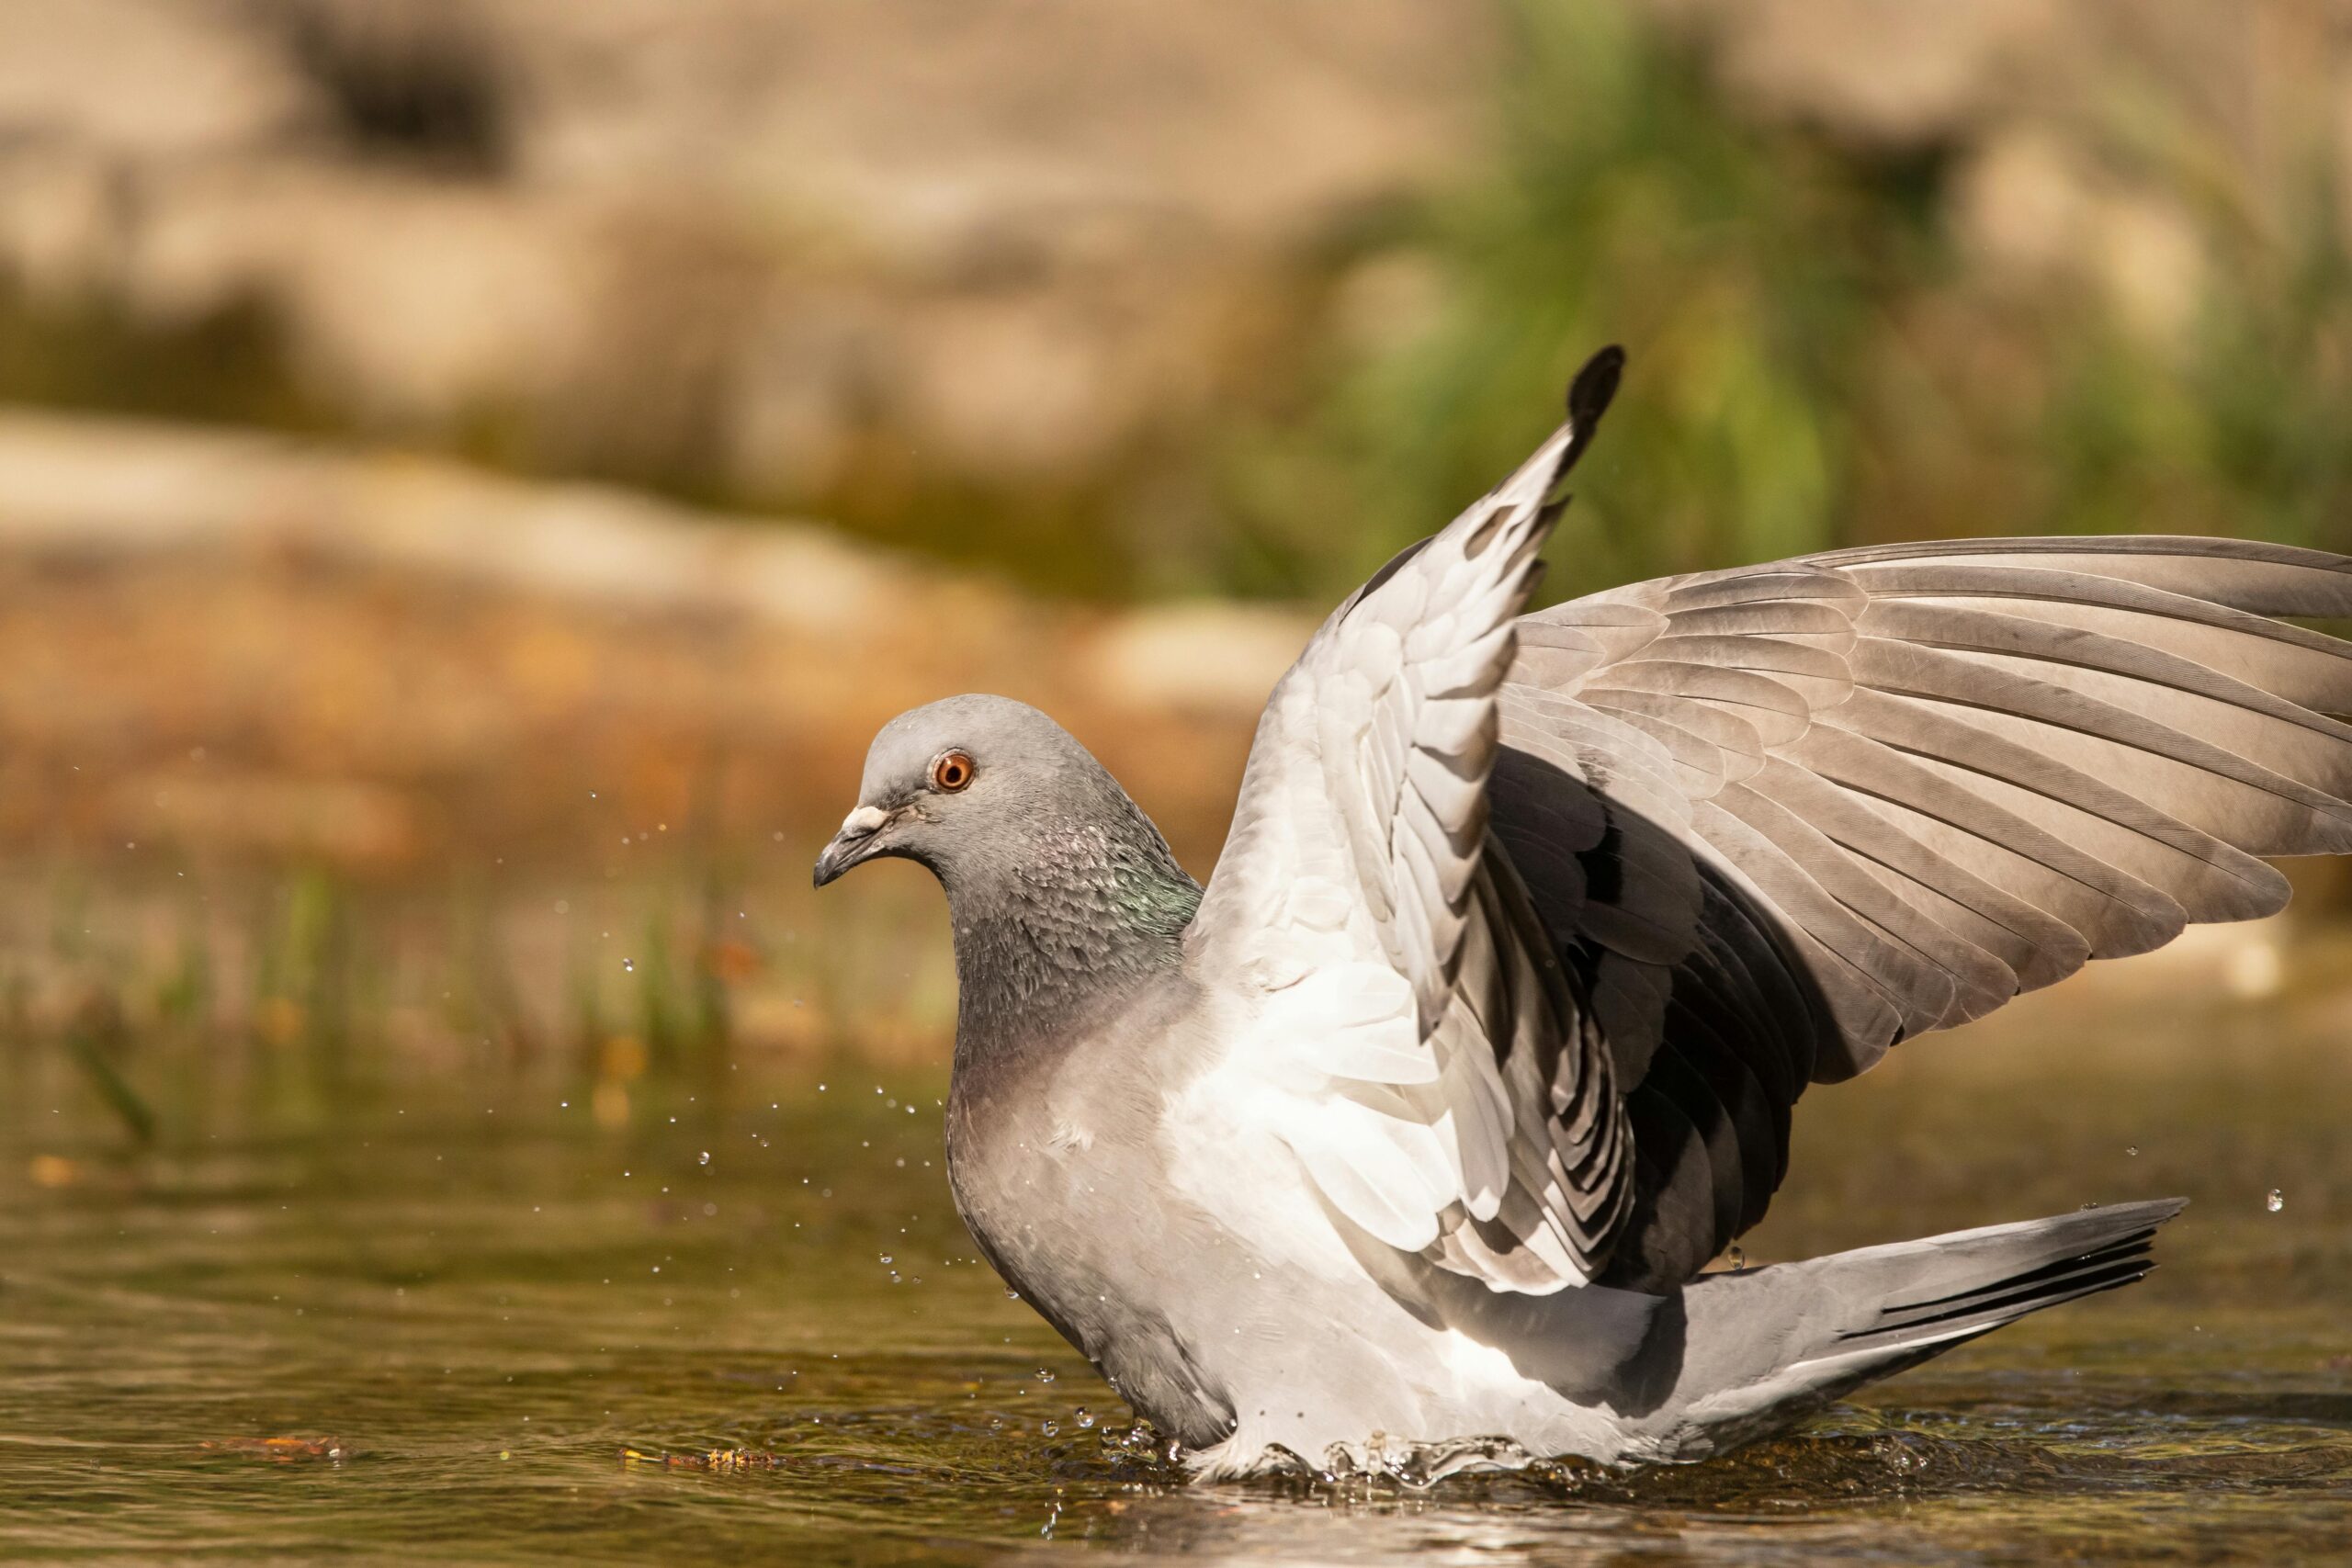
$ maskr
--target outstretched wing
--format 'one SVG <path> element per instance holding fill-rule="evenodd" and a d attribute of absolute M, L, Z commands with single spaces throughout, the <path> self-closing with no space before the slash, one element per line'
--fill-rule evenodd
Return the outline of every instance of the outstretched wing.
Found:
<path fill-rule="evenodd" d="M 2286 880 L 2257 857 L 2352 850 L 2352 731 L 2331 716 L 2352 712 L 2352 645 L 2275 619 L 2352 615 L 2352 560 L 2316 552 L 2205 538 L 2101 537 L 1881 547 L 1634 585 L 1529 615 L 1498 702 L 1504 750 L 1493 782 L 1494 822 L 1562 959 L 1582 980 L 1610 1045 L 1640 1149 L 1636 1207 L 1610 1279 L 1659 1288 L 1683 1280 L 1758 1217 L 1786 1166 L 1790 1108 L 1805 1085 L 1858 1074 L 1903 1037 L 1966 1021 L 2098 958 L 2151 950 L 2192 923 L 2264 916 L 2286 903 Z"/>
<path fill-rule="evenodd" d="M 1328 620 L 1272 697 L 1253 746 L 1234 827 L 1189 936 L 1196 958 L 1250 999 L 1253 1022 L 1227 1060 L 1334 1211 L 1372 1237 L 1501 1289 L 1546 1292 L 1595 1275 L 1630 1200 L 1630 1147 L 1607 1049 L 1569 1000 L 1555 949 L 1506 858 L 1490 851 L 1487 786 L 1498 750 L 1498 694 L 1514 654 L 1514 623 L 1542 564 L 1534 558 L 1558 509 L 1549 496 L 1590 434 L 1622 362 L 1612 350 L 1589 365 L 1570 391 L 1569 419 L 1515 475 L 1440 534 L 1392 562 Z"/>

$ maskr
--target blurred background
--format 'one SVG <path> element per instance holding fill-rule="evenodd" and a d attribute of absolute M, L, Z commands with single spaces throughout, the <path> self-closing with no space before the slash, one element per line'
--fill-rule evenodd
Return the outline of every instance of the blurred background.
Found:
<path fill-rule="evenodd" d="M 1417 1506 L 1381 1517 L 1161 1497 L 1109 1391 L 969 1254 L 937 1163 L 955 989 L 943 902 L 921 871 L 884 863 L 813 897 L 807 879 L 883 719 L 951 692 L 994 689 L 1046 706 L 1098 752 L 1206 875 L 1264 694 L 1329 606 L 1399 546 L 1441 525 L 1547 434 L 1574 367 L 1620 341 L 1632 368 L 1552 550 L 1549 594 L 1878 539 L 2095 530 L 2230 534 L 2352 549 L 2352 4 L 2345 0 L 0 0 L 0 1443 L 29 1506 L 0 1511 L 0 1549 L 99 1561 L 401 1548 L 480 1561 L 973 1561 L 1058 1529 L 1146 1550 L 1504 1561 L 1491 1515 Z M 1833 1416 L 1826 1438 L 1583 1508 L 1518 1516 L 1526 1552 L 1580 1530 L 1747 1561 L 1764 1518 L 1798 1560 L 2051 1561 L 2003 1531 L 2068 1530 L 2077 1557 L 2336 1554 L 2348 1498 L 2352 937 L 2336 876 L 2314 866 L 2290 914 L 2107 965 L 1805 1102 L 1791 1183 L 1745 1250 L 1757 1262 L 2161 1192 L 2195 1198 L 2149 1287 L 2009 1331 Z"/>
<path fill-rule="evenodd" d="M 1328 603 L 1502 474 L 1551 424 L 1566 374 L 1599 344 L 1625 343 L 1634 368 L 1553 554 L 1551 593 L 1880 538 L 2061 531 L 2204 531 L 2352 547 L 2352 8 L 2315 0 L 2211 6 L 2007 0 L 1929 7 L 1887 0 L 1310 0 L 1118 7 L 1057 0 L 841 6 L 756 0 L 4 0 L 0 38 L 0 1057 L 110 1115 L 134 1145 L 203 1124 L 201 1082 L 255 1086 L 238 1104 L 311 1122 L 369 1082 L 569 1083 L 611 1128 L 737 1072 L 857 1055 L 929 1071 L 943 1061 L 953 983 L 937 897 L 910 867 L 871 870 L 814 904 L 805 874 L 883 717 L 949 691 L 994 688 L 1048 706 L 1094 746 L 1206 874 L 1261 698 Z M 2186 987 L 2288 990 L 2295 953 L 2268 927 L 2217 933 L 2163 960 Z"/>

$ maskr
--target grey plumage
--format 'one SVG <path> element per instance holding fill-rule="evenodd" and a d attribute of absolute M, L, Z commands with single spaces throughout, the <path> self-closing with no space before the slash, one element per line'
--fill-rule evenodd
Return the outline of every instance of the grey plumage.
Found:
<path fill-rule="evenodd" d="M 1757 1219 L 1785 1168 L 1788 1111 L 1807 1083 L 1852 1077 L 1905 1036 L 1964 1021 L 2098 958 L 2149 950 L 2193 922 L 2256 918 L 2284 906 L 2286 880 L 2255 855 L 2340 852 L 2352 842 L 2352 730 L 2321 713 L 2352 707 L 2352 663 L 2338 641 L 2266 617 L 2352 614 L 2352 569 L 2339 557 L 2230 541 L 2130 537 L 1883 547 L 1619 589 L 1531 615 L 1501 705 L 1505 745 L 1550 768 L 1541 781 L 1507 770 L 1497 834 L 1522 868 L 1562 960 L 1585 971 L 1623 1079 L 1643 1158 L 1636 1209 L 1609 1278 L 1658 1289 L 1689 1275 Z M 1558 852 L 1561 800 L 1618 829 L 1620 850 Z"/>
<path fill-rule="evenodd" d="M 1908 1035 L 1964 1023 L 2096 958 L 2149 950 L 2196 921 L 2245 919 L 2279 908 L 2288 885 L 2260 856 L 2345 852 L 2352 835 L 2352 648 L 2278 618 L 2352 615 L 2352 561 L 2314 552 L 2197 538 L 2030 539 L 1873 547 L 1634 585 L 1522 615 L 1566 473 L 1614 388 L 1612 356 L 1578 378 L 1568 424 L 1451 527 L 1394 559 L 1334 613 L 1268 701 L 1216 874 L 1200 889 L 1111 776 L 1049 718 L 1002 698 L 959 697 L 904 715 L 876 739 L 856 810 L 818 866 L 820 883 L 876 853 L 922 860 L 948 891 L 961 991 L 948 1159 L 958 1204 L 993 1264 L 1209 1474 L 1251 1469 L 1277 1447 L 1307 1456 L 1480 1438 L 1619 1461 L 1702 1458 L 2022 1314 L 2137 1279 L 2173 1202 L 2131 1204 L 1725 1275 L 1699 1271 L 1764 1212 L 1790 1160 L 1791 1109 L 1809 1084 L 1851 1077 Z"/>
<path fill-rule="evenodd" d="M 869 752 L 860 801 L 896 818 L 888 832 L 856 837 L 851 852 L 820 870 L 820 885 L 858 860 L 881 853 L 914 859 L 935 874 L 946 892 L 956 933 L 959 1068 L 1057 1032 L 1070 1015 L 1102 1008 L 1131 984 L 1170 965 L 1201 895 L 1148 818 L 1084 749 L 1044 714 L 1006 699 L 977 694 L 951 698 L 899 716 L 878 735 Z M 989 786 L 966 796 L 944 795 L 925 783 L 942 734 L 988 737 Z"/>

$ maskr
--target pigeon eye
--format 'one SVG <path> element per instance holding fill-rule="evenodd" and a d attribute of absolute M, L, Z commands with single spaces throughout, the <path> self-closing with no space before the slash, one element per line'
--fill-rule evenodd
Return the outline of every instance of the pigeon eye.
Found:
<path fill-rule="evenodd" d="M 968 786 L 976 773 L 976 766 L 969 756 L 960 751 L 951 750 L 941 755 L 931 767 L 931 781 L 934 788 L 944 793 L 959 792 Z"/>

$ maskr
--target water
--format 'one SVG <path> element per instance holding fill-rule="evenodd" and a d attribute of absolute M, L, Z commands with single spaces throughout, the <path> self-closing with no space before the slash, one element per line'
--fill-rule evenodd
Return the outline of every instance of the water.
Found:
<path fill-rule="evenodd" d="M 1449 1483 L 1431 1494 L 1296 1481 L 1210 1491 L 1180 1487 L 1106 1388 L 977 1261 L 949 1208 L 939 1164 L 939 1086 L 830 1067 L 833 1091 L 707 1085 L 641 1095 L 630 1130 L 600 1130 L 579 1085 L 373 1089 L 334 1107 L 268 1111 L 220 1092 L 156 1152 L 131 1156 L 69 1077 L 20 1072 L 0 1120 L 0 1557 L 116 1562 L 266 1560 L 969 1562 L 1093 1547 L 1141 1556 L 1414 1562 L 2294 1561 L 2352 1549 L 2352 1175 L 2339 1140 L 2352 1079 L 2335 1026 L 2282 1043 L 2272 1021 L 2164 1051 L 2062 1029 L 2066 1055 L 2030 1032 L 1905 1050 L 1872 1080 L 1810 1101 L 1792 1188 L 1747 1247 L 1751 1267 L 1801 1252 L 2175 1190 L 2199 1201 L 2159 1246 L 2164 1266 L 2146 1284 L 2007 1330 L 1844 1405 L 1804 1434 L 1722 1463 L 1623 1477 L 1585 1470 Z"/>

